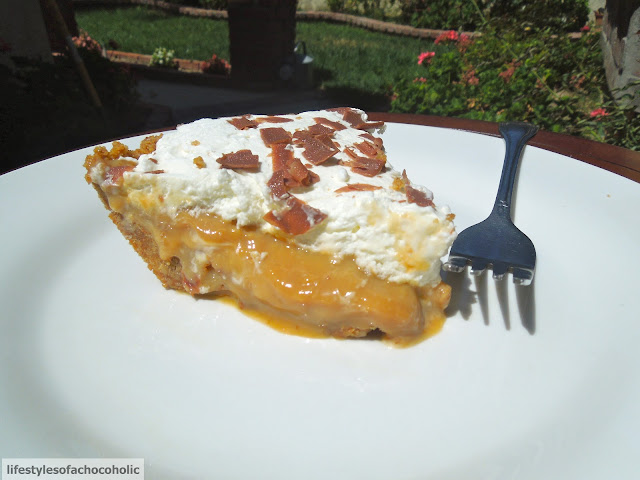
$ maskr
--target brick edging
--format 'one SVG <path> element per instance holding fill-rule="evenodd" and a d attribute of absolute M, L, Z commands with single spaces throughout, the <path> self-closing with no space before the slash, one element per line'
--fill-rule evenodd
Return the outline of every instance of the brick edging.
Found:
<path fill-rule="evenodd" d="M 108 59 L 117 62 L 135 65 L 150 66 L 152 57 L 152 55 L 112 50 L 107 50 L 106 55 Z M 186 72 L 201 72 L 206 66 L 207 62 L 203 61 L 176 58 L 175 61 L 178 65 L 179 70 Z"/>
<path fill-rule="evenodd" d="M 106 50 L 105 54 L 108 59 L 116 63 L 128 65 L 131 70 L 147 78 L 167 81 L 187 83 L 195 85 L 222 87 L 229 87 L 232 83 L 229 75 L 207 73 L 203 71 L 207 62 L 203 61 L 176 58 L 175 61 L 179 64 L 177 69 L 160 67 L 151 65 L 151 61 L 152 55 L 112 50 Z"/>
<path fill-rule="evenodd" d="M 351 26 L 359 27 L 378 32 L 425 39 L 433 39 L 450 30 L 443 30 L 420 28 L 372 19 L 354 15 L 334 12 L 316 11 L 301 11 L 296 13 L 296 19 L 300 20 L 315 21 L 326 21 L 347 24 Z M 478 32 L 459 32 L 472 37 L 482 35 Z"/>

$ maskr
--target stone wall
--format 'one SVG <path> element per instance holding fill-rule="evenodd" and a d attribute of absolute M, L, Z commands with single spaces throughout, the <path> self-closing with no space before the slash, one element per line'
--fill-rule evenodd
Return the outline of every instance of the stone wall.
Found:
<path fill-rule="evenodd" d="M 627 88 L 632 82 L 640 82 L 640 0 L 607 0 L 602 28 L 602 48 L 607 79 L 609 86 L 616 96 L 623 103 L 630 103 L 640 107 L 640 89 L 638 85 Z M 632 98 L 624 97 L 625 93 L 629 94 Z"/>

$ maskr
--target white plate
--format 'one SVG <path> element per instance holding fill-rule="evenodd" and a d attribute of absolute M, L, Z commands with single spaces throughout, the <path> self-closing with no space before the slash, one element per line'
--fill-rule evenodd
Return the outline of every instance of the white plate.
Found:
<path fill-rule="evenodd" d="M 516 290 L 512 283 L 452 277 L 457 292 L 450 318 L 440 334 L 410 349 L 395 349 L 376 341 L 313 340 L 280 334 L 224 304 L 164 290 L 110 222 L 94 191 L 84 181 L 83 159 L 90 149 L 69 153 L 0 177 L 1 261 L 4 276 L 0 290 L 0 454 L 4 457 L 144 457 L 148 479 L 202 478 L 273 479 L 572 479 L 637 478 L 640 418 L 640 302 L 637 277 L 640 267 L 639 185 L 614 174 L 544 150 L 527 147 L 521 166 L 515 209 L 516 224 L 534 240 L 539 256 L 534 286 Z M 502 139 L 446 129 L 390 124 L 384 139 L 394 166 L 407 169 L 411 179 L 433 188 L 438 202 L 451 204 L 460 229 L 483 219 L 492 205 L 503 158 Z"/>

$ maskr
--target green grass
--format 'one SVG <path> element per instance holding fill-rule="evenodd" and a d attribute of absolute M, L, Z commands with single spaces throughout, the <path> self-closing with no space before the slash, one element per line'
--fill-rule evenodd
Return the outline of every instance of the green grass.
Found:
<path fill-rule="evenodd" d="M 94 39 L 107 46 L 110 41 L 117 42 L 119 50 L 144 54 L 152 54 L 157 47 L 164 47 L 174 50 L 177 58 L 208 60 L 214 53 L 223 58 L 229 59 L 229 43 L 227 22 L 223 20 L 177 16 L 160 11 L 142 7 L 124 8 L 76 9 L 76 19 L 80 28 L 88 32 Z"/>
<path fill-rule="evenodd" d="M 368 107 L 386 102 L 392 85 L 402 75 L 420 75 L 423 70 L 417 63 L 417 55 L 424 50 L 437 50 L 432 41 L 389 35 L 349 26 L 324 22 L 297 22 L 297 40 L 305 42 L 308 54 L 315 59 L 313 65 L 318 87 L 337 97 L 342 97 L 355 106 Z M 227 21 L 179 16 L 143 7 L 77 10 L 76 15 L 79 26 L 101 43 L 106 44 L 111 40 L 117 41 L 120 50 L 151 55 L 156 48 L 161 46 L 175 51 L 175 57 L 202 60 L 209 59 L 214 53 L 223 58 L 230 59 Z"/>
<path fill-rule="evenodd" d="M 314 59 L 314 67 L 320 79 L 322 88 L 336 92 L 343 92 L 347 95 L 352 94 L 387 96 L 392 86 L 400 76 L 411 75 L 420 76 L 424 68 L 416 64 L 419 53 L 428 50 L 437 50 L 432 41 L 385 34 L 348 26 L 323 22 L 297 22 L 297 39 L 305 42 L 309 53 Z"/>

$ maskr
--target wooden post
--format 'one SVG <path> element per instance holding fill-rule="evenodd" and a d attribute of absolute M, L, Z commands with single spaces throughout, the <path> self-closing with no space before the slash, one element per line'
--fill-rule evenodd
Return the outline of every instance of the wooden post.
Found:
<path fill-rule="evenodd" d="M 87 92 L 94 106 L 102 111 L 102 103 L 90 77 L 73 41 L 63 17 L 54 0 L 44 0 L 44 4 L 48 12 L 51 16 L 56 29 L 61 37 L 64 38 L 75 65 L 76 69 Z"/>
<path fill-rule="evenodd" d="M 60 36 L 54 22 L 53 13 L 47 7 L 45 0 L 39 0 L 41 7 L 48 36 L 52 51 L 57 52 L 64 52 L 66 45 L 64 38 Z M 79 31 L 75 16 L 72 0 L 54 0 L 64 20 L 66 26 L 71 36 L 79 36 Z"/>
<path fill-rule="evenodd" d="M 295 17 L 297 0 L 229 0 L 228 12 L 229 16 L 230 58 L 232 67 L 231 77 L 234 81 L 249 86 L 275 87 L 281 85 L 292 77 L 294 66 L 294 49 L 296 22 Z"/>

